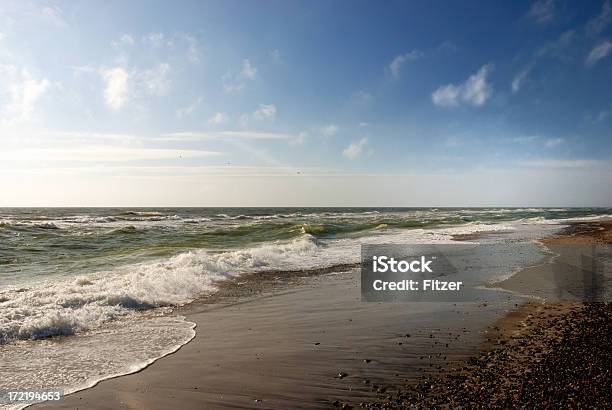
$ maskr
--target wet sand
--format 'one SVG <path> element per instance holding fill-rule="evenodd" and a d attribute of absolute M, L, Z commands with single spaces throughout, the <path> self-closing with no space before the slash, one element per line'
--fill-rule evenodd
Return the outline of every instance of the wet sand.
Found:
<path fill-rule="evenodd" d="M 344 402 L 356 405 L 392 391 L 389 381 L 416 383 L 421 375 L 439 374 L 449 362 L 461 362 L 476 353 L 486 337 L 481 331 L 512 308 L 514 300 L 501 307 L 484 309 L 477 304 L 434 304 L 430 303 L 398 304 L 361 303 L 357 271 L 353 270 L 342 274 L 295 278 L 292 284 L 280 283 L 272 290 L 251 298 L 235 297 L 246 283 L 229 285 L 224 291 L 226 299 L 192 305 L 182 311 L 188 320 L 198 323 L 196 338 L 175 353 L 159 360 L 141 372 L 101 382 L 93 388 L 69 395 L 60 403 L 46 403 L 34 407 L 111 409 L 124 408 L 142 409 L 261 408 L 334 408 L 334 402 Z M 275 281 L 274 277 L 265 276 L 264 280 Z"/>
<path fill-rule="evenodd" d="M 541 243 L 552 251 L 550 263 L 523 269 L 504 281 L 491 285 L 491 287 L 497 287 L 520 294 L 526 294 L 540 298 L 547 301 L 596 301 L 604 299 L 602 293 L 609 291 L 612 284 L 612 272 L 597 262 L 603 256 L 612 254 L 612 221 L 607 221 L 587 223 L 576 223 L 569 226 L 557 235 L 542 239 Z"/>

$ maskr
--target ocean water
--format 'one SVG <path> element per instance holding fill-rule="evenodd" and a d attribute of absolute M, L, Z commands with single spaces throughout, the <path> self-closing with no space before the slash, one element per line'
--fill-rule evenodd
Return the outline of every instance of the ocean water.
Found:
<path fill-rule="evenodd" d="M 612 215 L 612 209 L 518 208 L 363 209 L 269 208 L 180 208 L 130 209 L 118 208 L 20 209 L 2 208 L 0 212 L 0 387 L 57 387 L 69 392 L 88 387 L 103 379 L 139 370 L 158 358 L 171 353 L 195 336 L 194 324 L 172 314 L 172 309 L 215 292 L 217 282 L 254 271 L 297 271 L 359 262 L 360 245 L 364 243 L 453 243 L 453 235 L 480 232 L 503 232 L 525 237 L 536 232 L 543 234 L 557 230 L 567 221 L 592 219 Z"/>

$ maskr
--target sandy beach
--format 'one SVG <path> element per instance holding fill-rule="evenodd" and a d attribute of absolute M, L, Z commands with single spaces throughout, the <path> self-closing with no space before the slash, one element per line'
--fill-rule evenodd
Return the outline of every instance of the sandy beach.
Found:
<path fill-rule="evenodd" d="M 503 379 L 489 403 L 497 407 L 529 401 L 516 392 L 517 379 L 540 376 L 549 368 L 533 367 L 551 360 L 552 353 L 576 345 L 581 341 L 565 342 L 561 335 L 573 334 L 576 322 L 587 323 L 582 329 L 597 334 L 610 325 L 610 308 L 592 308 L 579 303 L 528 303 L 509 292 L 506 301 L 498 304 L 454 303 L 373 304 L 360 302 L 358 269 L 348 264 L 342 273 L 334 274 L 324 271 L 303 272 L 282 282 L 275 273 L 263 273 L 224 283 L 215 297 L 189 305 L 178 312 L 197 324 L 197 337 L 175 353 L 159 360 L 140 372 L 100 382 L 97 386 L 65 397 L 62 402 L 41 404 L 34 407 L 111 409 L 198 408 L 275 408 L 392 407 L 469 404 L 483 396 L 466 396 L 466 392 L 492 388 L 499 376 Z M 609 238 L 610 223 L 571 226 L 561 234 L 546 240 L 547 244 Z M 541 279 L 529 268 L 496 285 L 519 294 L 538 287 Z M 601 355 L 599 341 L 589 339 L 595 345 L 588 355 Z M 563 362 L 554 362 L 555 372 L 563 372 Z M 570 395 L 558 402 L 567 405 Z M 448 387 L 453 394 L 439 394 Z M 609 355 L 600 359 L 609 361 Z"/>
<path fill-rule="evenodd" d="M 187 320 L 198 323 L 196 338 L 174 354 L 161 359 L 141 372 L 101 382 L 96 387 L 67 396 L 62 402 L 41 406 L 65 408 L 167 408 L 179 405 L 183 408 L 330 408 L 336 400 L 355 404 L 377 398 L 385 382 L 400 377 L 407 381 L 415 381 L 419 374 L 437 374 L 446 362 L 463 360 L 478 350 L 484 336 L 473 329 L 483 328 L 502 312 L 481 312 L 477 304 L 459 307 L 451 303 L 437 306 L 423 303 L 413 305 L 408 312 L 403 304 L 365 304 L 360 301 L 356 272 L 342 274 L 301 279 L 290 288 L 286 285 L 244 301 L 198 304 L 189 307 L 185 313 Z"/>

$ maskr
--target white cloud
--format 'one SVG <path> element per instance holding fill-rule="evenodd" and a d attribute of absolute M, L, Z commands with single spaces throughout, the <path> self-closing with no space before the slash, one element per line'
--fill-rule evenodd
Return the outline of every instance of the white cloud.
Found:
<path fill-rule="evenodd" d="M 305 131 L 303 131 L 299 133 L 296 138 L 291 140 L 294 144 L 303 144 L 306 140 L 307 139 L 309 134 Z"/>
<path fill-rule="evenodd" d="M 161 96 L 166 95 L 169 88 L 169 83 L 168 74 L 170 70 L 170 66 L 165 63 L 161 63 L 150 69 L 145 70 L 140 73 L 140 81 L 146 93 L 153 95 Z"/>
<path fill-rule="evenodd" d="M 591 20 L 587 25 L 587 30 L 593 33 L 597 33 L 601 32 L 609 25 L 612 20 L 612 8 L 611 4 L 609 0 L 603 3 L 602 8 L 600 14 Z"/>
<path fill-rule="evenodd" d="M 331 137 L 337 134 L 339 127 L 333 124 L 331 124 L 320 128 L 320 132 L 323 136 L 330 137 Z"/>
<path fill-rule="evenodd" d="M 535 135 L 533 136 L 520 136 L 512 138 L 511 141 L 515 143 L 527 143 L 536 141 L 540 139 L 540 137 Z"/>
<path fill-rule="evenodd" d="M 222 155 L 220 152 L 213 151 L 170 149 L 137 148 L 105 146 L 98 145 L 75 148 L 59 148 L 23 149 L 9 150 L 0 152 L 0 158 L 4 161 L 64 161 L 87 162 L 117 162 L 141 160 L 177 159 L 184 158 L 199 158 Z"/>
<path fill-rule="evenodd" d="M 222 112 L 218 112 L 208 119 L 208 124 L 211 125 L 217 125 L 222 124 L 228 121 L 228 116 L 226 113 Z"/>
<path fill-rule="evenodd" d="M 0 106 L 2 119 L 2 123 L 7 124 L 23 121 L 29 121 L 40 98 L 46 93 L 50 86 L 50 82 L 45 78 L 36 78 L 26 69 L 13 66 L 0 64 L 0 75 L 4 80 L 0 84 L 0 95 L 5 94 L 8 98 L 6 104 Z"/>
<path fill-rule="evenodd" d="M 369 126 L 369 123 L 367 122 L 360 122 L 359 125 L 361 127 L 365 127 Z"/>
<path fill-rule="evenodd" d="M 529 74 L 530 70 L 530 68 L 525 68 L 516 75 L 513 79 L 511 84 L 511 88 L 513 93 L 517 93 L 519 91 L 523 84 L 526 80 Z"/>
<path fill-rule="evenodd" d="M 90 65 L 79 65 L 70 67 L 75 75 L 82 74 L 87 74 L 96 72 L 97 70 L 94 66 Z"/>
<path fill-rule="evenodd" d="M 415 49 L 413 50 L 399 55 L 394 58 L 389 65 L 389 69 L 394 77 L 399 77 L 402 65 L 407 61 L 413 61 L 419 58 L 423 55 L 421 51 Z"/>
<path fill-rule="evenodd" d="M 609 117 L 612 116 L 612 109 L 608 109 L 610 110 L 604 110 L 599 112 L 595 117 L 594 121 L 596 122 L 600 122 L 605 120 Z"/>
<path fill-rule="evenodd" d="M 544 146 L 547 148 L 553 148 L 558 146 L 564 142 L 565 141 L 561 138 L 549 138 L 544 141 Z"/>
<path fill-rule="evenodd" d="M 199 44 L 198 40 L 194 37 L 190 35 L 184 35 L 183 37 L 188 44 L 187 54 L 187 58 L 190 63 L 196 63 L 200 61 L 200 51 Z"/>
<path fill-rule="evenodd" d="M 528 13 L 528 17 L 540 24 L 545 24 L 550 22 L 554 19 L 556 11 L 555 2 L 554 0 L 539 0 L 533 3 Z"/>
<path fill-rule="evenodd" d="M 520 166 L 528 167 L 543 168 L 591 168 L 604 166 L 610 164 L 604 161 L 592 160 L 567 160 L 545 159 L 538 159 L 534 160 L 530 160 L 518 162 Z"/>
<path fill-rule="evenodd" d="M 247 113 L 243 113 L 245 114 L 241 114 L 239 118 L 239 122 L 241 127 L 246 128 L 248 127 L 248 124 L 250 117 L 251 116 Z"/>
<path fill-rule="evenodd" d="M 139 136 L 128 134 L 106 133 L 101 133 L 86 131 L 43 131 L 40 135 L 34 134 L 33 137 L 38 138 L 36 137 L 42 138 L 41 141 L 48 140 L 49 137 L 64 139 L 65 138 L 77 141 L 89 141 L 93 140 L 112 141 L 123 143 L 130 142 L 142 142 L 146 140 L 145 138 Z"/>
<path fill-rule="evenodd" d="M 104 82 L 105 82 L 104 96 L 106 104 L 113 110 L 118 110 L 124 105 L 128 98 L 128 82 L 129 74 L 123 67 L 116 67 L 115 68 L 103 69 L 100 73 Z"/>
<path fill-rule="evenodd" d="M 148 43 L 155 47 L 160 47 L 166 44 L 167 44 L 166 38 L 164 34 L 165 33 L 157 32 L 152 32 L 154 33 L 150 33 L 143 37 L 143 41 Z"/>
<path fill-rule="evenodd" d="M 540 57 L 549 56 L 547 57 L 562 58 L 566 58 L 565 53 L 566 49 L 571 46 L 573 41 L 577 38 L 576 30 L 567 30 L 560 35 L 558 39 L 549 42 L 544 45 L 537 50 L 537 56 Z"/>
<path fill-rule="evenodd" d="M 119 40 L 118 41 L 114 41 L 110 44 L 114 47 L 120 47 L 125 45 L 127 46 L 131 46 L 135 45 L 136 42 L 132 35 L 125 33 L 121 35 Z"/>
<path fill-rule="evenodd" d="M 273 104 L 260 104 L 258 109 L 257 110 L 253 112 L 253 118 L 257 119 L 258 120 L 273 120 L 275 119 L 276 111 L 276 106 Z"/>
<path fill-rule="evenodd" d="M 243 67 L 241 71 L 242 76 L 245 78 L 249 79 L 253 79 L 256 75 L 257 71 L 255 67 L 251 66 L 250 62 L 248 59 L 244 59 L 246 60 L 243 60 Z"/>
<path fill-rule="evenodd" d="M 216 132 L 180 132 L 164 134 L 155 139 L 161 141 L 191 141 L 210 140 L 215 139 L 219 140 L 228 139 L 265 140 L 289 140 L 294 141 L 304 138 L 299 134 L 293 134 L 273 133 L 249 131 L 220 131 Z"/>
<path fill-rule="evenodd" d="M 432 101 L 435 105 L 442 106 L 454 106 L 458 105 L 458 100 L 460 96 L 461 92 L 461 87 L 450 84 L 445 86 L 440 86 L 432 95 Z"/>
<path fill-rule="evenodd" d="M 197 99 L 190 104 L 186 106 L 179 108 L 176 112 L 176 116 L 179 118 L 183 118 L 188 116 L 192 114 L 195 110 L 201 103 L 203 99 L 202 97 L 198 97 Z"/>
<path fill-rule="evenodd" d="M 530 143 L 536 143 L 545 147 L 546 148 L 554 148 L 562 144 L 565 140 L 562 138 L 547 138 L 536 135 L 532 135 L 528 136 L 520 136 L 511 138 L 510 141 L 514 143 L 525 144 Z"/>
<path fill-rule="evenodd" d="M 342 155 L 350 159 L 354 160 L 358 158 L 362 155 L 365 148 L 368 142 L 367 138 L 363 138 L 356 142 L 353 142 L 347 147 L 343 150 Z"/>
<path fill-rule="evenodd" d="M 135 69 L 129 70 L 123 67 L 105 68 L 100 68 L 99 73 L 105 83 L 104 92 L 105 103 L 113 110 L 119 110 L 130 100 L 134 98 L 142 98 L 148 96 L 163 96 L 168 93 L 170 86 L 170 82 L 169 78 L 170 68 L 169 64 L 165 63 L 161 63 L 148 69 L 141 70 Z M 188 114 L 187 108 L 182 114 Z"/>
<path fill-rule="evenodd" d="M 241 70 L 235 73 L 227 72 L 222 78 L 224 89 L 228 93 L 232 92 L 241 91 L 245 87 L 247 82 L 254 79 L 257 73 L 256 67 L 252 66 L 249 59 L 244 59 Z"/>
<path fill-rule="evenodd" d="M 594 65 L 600 60 L 608 56 L 612 50 L 612 42 L 606 40 L 602 43 L 592 49 L 588 56 L 586 60 L 586 64 L 590 66 Z"/>
<path fill-rule="evenodd" d="M 490 63 L 480 68 L 476 74 L 470 76 L 464 83 L 457 85 L 450 84 L 440 87 L 432 93 L 432 101 L 435 105 L 448 107 L 453 106 L 457 106 L 462 101 L 475 106 L 482 106 L 492 94 L 492 87 L 487 82 L 487 76 L 491 71 L 493 66 Z"/>

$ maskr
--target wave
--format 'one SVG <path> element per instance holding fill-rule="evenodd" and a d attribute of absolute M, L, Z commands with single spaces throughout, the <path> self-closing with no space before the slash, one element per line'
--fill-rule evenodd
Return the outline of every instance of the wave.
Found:
<path fill-rule="evenodd" d="M 153 217 L 162 216 L 164 215 L 160 212 L 154 211 L 128 211 L 121 214 L 122 215 L 131 215 L 145 217 Z"/>
<path fill-rule="evenodd" d="M 366 243 L 413 243 L 452 242 L 452 236 L 456 234 L 489 231 L 512 230 L 512 226 L 504 225 L 467 224 L 440 229 L 393 230 L 378 224 L 376 233 L 369 236 L 322 240 L 309 233 L 301 233 L 299 237 L 289 240 L 265 243 L 257 246 L 230 251 L 191 250 L 163 260 L 120 267 L 112 271 L 100 272 L 52 281 L 26 289 L 11 289 L 0 291 L 0 309 L 4 313 L 0 319 L 0 344 L 22 339 L 37 339 L 60 335 L 69 335 L 90 330 L 122 317 L 153 309 L 174 307 L 188 303 L 201 296 L 213 293 L 217 288 L 217 282 L 246 273 L 258 271 L 298 271 L 359 262 L 360 245 Z"/>
<path fill-rule="evenodd" d="M 97 328 L 103 324 L 137 312 L 151 309 L 178 306 L 192 301 L 196 298 L 216 290 L 215 283 L 245 272 L 266 269 L 283 269 L 300 267 L 291 261 L 300 261 L 304 255 L 316 255 L 318 248 L 313 236 L 305 236 L 286 243 L 268 244 L 249 249 L 217 253 L 201 250 L 185 252 L 163 261 L 129 266 L 114 271 L 91 274 L 47 283 L 27 289 L 11 289 L 0 292 L 0 309 L 4 313 L 0 319 L 0 344 L 22 339 L 38 339 L 61 335 L 69 335 Z"/>
<path fill-rule="evenodd" d="M 3 388 L 22 386 L 34 387 L 41 386 L 47 389 L 60 389 L 66 394 L 93 387 L 100 381 L 140 371 L 160 358 L 175 352 L 195 337 L 195 323 L 190 322 L 179 316 L 159 316 L 136 319 L 130 322 L 129 327 L 124 323 L 116 322 L 101 330 L 91 332 L 84 337 L 77 336 L 68 338 L 61 341 L 47 340 L 28 344 L 26 349 L 24 345 L 13 345 L 3 346 L 0 350 L 0 362 L 2 366 L 0 377 Z M 4 406 L 0 404 L 0 408 L 21 409 L 28 405 Z"/>

